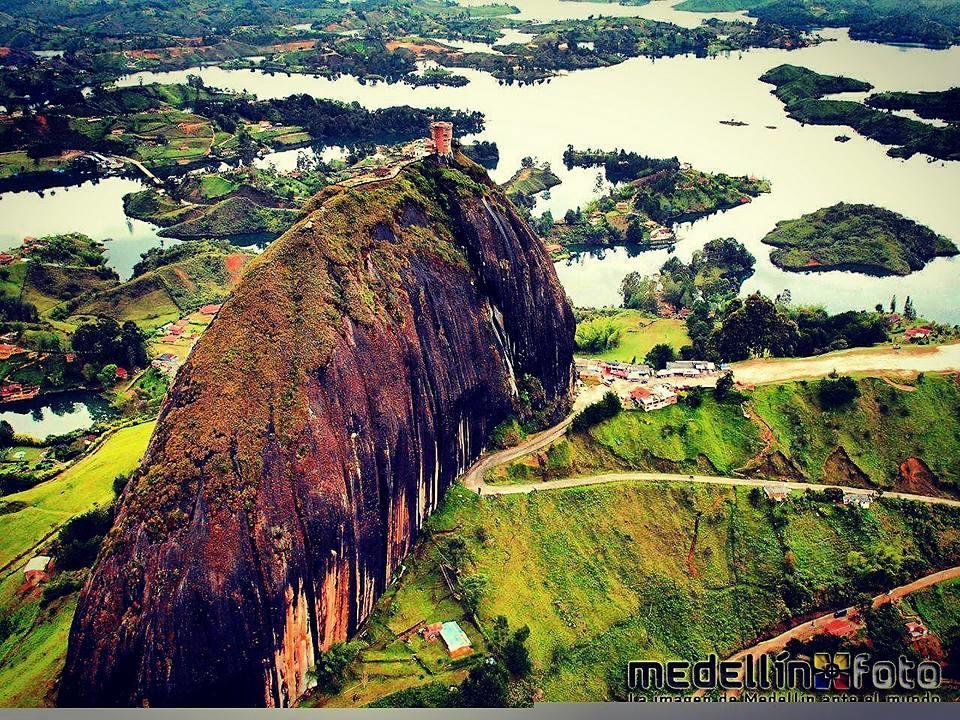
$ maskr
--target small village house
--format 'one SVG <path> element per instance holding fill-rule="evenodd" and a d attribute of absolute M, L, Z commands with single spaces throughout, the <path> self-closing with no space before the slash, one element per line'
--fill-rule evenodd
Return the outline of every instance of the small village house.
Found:
<path fill-rule="evenodd" d="M 439 638 L 443 627 L 443 622 L 438 621 L 424 626 L 421 630 L 422 637 L 427 641 L 434 641 Z"/>
<path fill-rule="evenodd" d="M 42 555 L 36 556 L 26 563 L 23 569 L 24 579 L 25 583 L 34 586 L 49 579 L 52 568 L 52 558 L 49 556 Z"/>
<path fill-rule="evenodd" d="M 626 406 L 639 408 L 646 412 L 663 408 L 678 403 L 678 394 L 672 389 L 663 385 L 650 387 L 639 386 L 632 389 L 625 404 Z"/>
<path fill-rule="evenodd" d="M 843 505 L 855 506 L 864 509 L 869 509 L 871 506 L 873 501 L 871 495 L 860 493 L 852 493 L 848 492 L 844 493 L 842 501 Z"/>
<path fill-rule="evenodd" d="M 468 637 L 456 621 L 443 622 L 440 634 L 450 657 L 456 659 L 471 654 L 473 651 L 471 643 Z"/>
<path fill-rule="evenodd" d="M 921 639 L 929 634 L 929 630 L 919 618 L 910 618 L 905 624 L 905 628 L 909 638 L 913 641 Z"/>
<path fill-rule="evenodd" d="M 764 493 L 769 500 L 779 503 L 785 501 L 789 496 L 789 488 L 784 484 L 769 484 L 763 486 Z"/>

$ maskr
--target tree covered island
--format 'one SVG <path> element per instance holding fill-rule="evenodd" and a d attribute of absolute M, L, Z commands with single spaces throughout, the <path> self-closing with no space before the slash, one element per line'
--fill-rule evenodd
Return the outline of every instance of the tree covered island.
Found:
<path fill-rule="evenodd" d="M 882 275 L 905 275 L 921 269 L 935 257 L 958 255 L 958 250 L 952 241 L 917 223 L 894 212 L 870 205 L 840 203 L 792 220 L 781 221 L 762 241 L 776 248 L 771 254 L 771 261 L 780 268 L 793 271 L 849 270 Z"/>
<path fill-rule="evenodd" d="M 934 158 L 945 160 L 960 160 L 960 127 L 955 123 L 940 126 L 896 114 L 893 110 L 911 109 L 923 117 L 946 121 L 956 117 L 957 112 L 954 106 L 957 89 L 932 93 L 882 93 L 869 96 L 864 102 L 830 99 L 826 95 L 843 92 L 869 92 L 874 86 L 860 80 L 817 73 L 806 68 L 785 64 L 770 70 L 760 77 L 761 81 L 774 85 L 773 93 L 784 103 L 788 116 L 802 123 L 833 126 L 846 125 L 864 136 L 891 147 L 887 152 L 894 157 L 909 158 L 918 153 L 924 153 Z"/>
<path fill-rule="evenodd" d="M 759 178 L 701 171 L 674 158 L 654 158 L 622 150 L 578 150 L 569 145 L 563 156 L 566 167 L 602 167 L 603 178 L 614 185 L 609 192 L 580 209 L 568 211 L 562 221 L 553 226 L 550 239 L 557 246 L 591 245 L 633 245 L 652 248 L 672 245 L 675 239 L 671 226 L 680 222 L 687 222 L 751 202 L 753 198 L 770 191 L 770 182 Z"/>

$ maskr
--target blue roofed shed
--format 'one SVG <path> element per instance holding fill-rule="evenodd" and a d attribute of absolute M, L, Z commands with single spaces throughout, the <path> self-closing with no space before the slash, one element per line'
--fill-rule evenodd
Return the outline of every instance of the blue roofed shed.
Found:
<path fill-rule="evenodd" d="M 453 658 L 458 658 L 472 653 L 471 642 L 466 634 L 457 622 L 451 621 L 449 622 L 444 622 L 440 634 L 447 648 L 449 655 Z"/>

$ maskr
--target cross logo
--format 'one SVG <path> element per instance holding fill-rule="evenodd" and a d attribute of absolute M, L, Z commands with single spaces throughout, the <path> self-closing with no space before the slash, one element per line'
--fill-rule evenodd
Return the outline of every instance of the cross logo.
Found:
<path fill-rule="evenodd" d="M 819 690 L 845 690 L 849 689 L 850 672 L 849 674 L 850 660 L 850 653 L 815 653 L 814 658 L 814 689 Z"/>

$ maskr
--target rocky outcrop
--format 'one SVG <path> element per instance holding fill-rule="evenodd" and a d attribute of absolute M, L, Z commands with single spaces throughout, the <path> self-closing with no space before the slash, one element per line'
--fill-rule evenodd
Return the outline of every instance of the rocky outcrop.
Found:
<path fill-rule="evenodd" d="M 493 427 L 531 397 L 543 417 L 565 414 L 570 401 L 574 320 L 543 246 L 481 170 L 459 155 L 448 167 L 429 160 L 408 167 L 395 179 L 344 191 L 322 203 L 255 261 L 183 368 L 162 413 L 143 466 L 126 490 L 113 528 L 78 602 L 60 693 L 61 705 L 288 706 L 305 690 L 307 672 L 323 649 L 350 636 L 364 620 L 447 488 L 479 453 Z"/>

